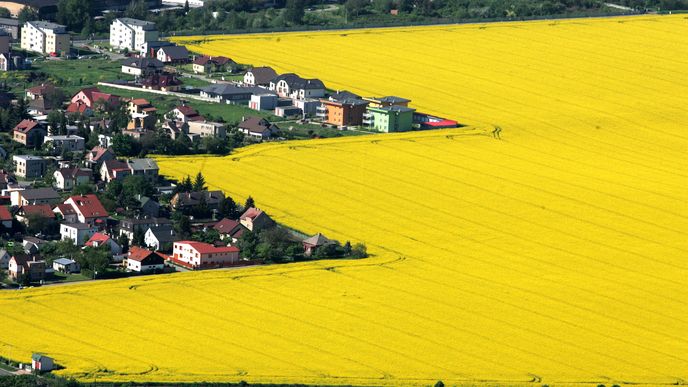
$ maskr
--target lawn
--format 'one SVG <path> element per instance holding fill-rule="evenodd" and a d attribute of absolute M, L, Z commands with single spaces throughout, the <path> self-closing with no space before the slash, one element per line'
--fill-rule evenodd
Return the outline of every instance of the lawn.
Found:
<path fill-rule="evenodd" d="M 131 76 L 121 73 L 121 66 L 118 62 L 105 59 L 83 59 L 79 60 L 46 60 L 33 63 L 33 69 L 48 74 L 55 84 L 64 88 L 68 94 L 74 93 L 83 87 L 96 84 L 100 81 L 109 81 L 119 79 L 132 79 Z"/>

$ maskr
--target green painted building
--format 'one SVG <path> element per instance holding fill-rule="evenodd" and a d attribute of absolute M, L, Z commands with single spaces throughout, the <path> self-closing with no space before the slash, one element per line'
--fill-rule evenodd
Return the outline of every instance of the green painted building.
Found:
<path fill-rule="evenodd" d="M 394 106 L 372 107 L 368 107 L 363 121 L 365 126 L 371 129 L 383 132 L 400 132 L 412 130 L 414 109 L 403 106 L 392 105 Z"/>

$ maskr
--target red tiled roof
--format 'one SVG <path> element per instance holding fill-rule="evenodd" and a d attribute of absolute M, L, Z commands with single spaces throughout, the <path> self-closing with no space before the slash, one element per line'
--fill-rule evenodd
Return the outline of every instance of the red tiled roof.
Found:
<path fill-rule="evenodd" d="M 26 215 L 36 215 L 41 216 L 47 218 L 54 218 L 55 216 L 49 204 L 40 204 L 36 205 L 26 205 L 19 208 Z"/>
<path fill-rule="evenodd" d="M 107 234 L 97 232 L 84 244 L 87 246 L 92 247 L 94 243 L 94 242 L 98 242 L 101 244 L 111 239 L 110 236 L 106 235 Z"/>
<path fill-rule="evenodd" d="M 150 103 L 148 100 L 141 98 L 136 98 L 138 99 L 133 99 L 130 101 L 132 104 L 140 106 L 141 105 L 150 105 Z"/>
<path fill-rule="evenodd" d="M 210 57 L 206 56 L 200 56 L 196 58 L 193 63 L 199 65 L 203 65 L 207 64 L 210 60 Z"/>
<path fill-rule="evenodd" d="M 232 220 L 228 218 L 224 218 L 217 223 L 215 224 L 214 229 L 218 231 L 219 233 L 223 233 L 226 234 L 231 232 L 235 228 L 240 225 L 240 223 L 236 221 Z"/>
<path fill-rule="evenodd" d="M 187 244 L 200 253 L 200 254 L 217 253 L 239 252 L 238 248 L 234 246 L 220 247 L 215 247 L 214 245 L 206 243 L 194 241 L 184 240 L 186 241 L 180 241 L 175 243 Z"/>
<path fill-rule="evenodd" d="M 251 207 L 242 214 L 241 219 L 248 218 L 254 219 L 262 213 L 263 211 L 254 207 Z"/>
<path fill-rule="evenodd" d="M 15 131 L 19 131 L 24 133 L 28 133 L 31 130 L 38 125 L 38 122 L 33 120 L 27 119 L 25 119 L 15 126 L 13 130 Z"/>
<path fill-rule="evenodd" d="M 0 206 L 0 221 L 8 221 L 13 219 L 13 218 L 9 211 L 7 207 L 3 206 Z"/>
<path fill-rule="evenodd" d="M 101 147 L 99 146 L 95 146 L 91 151 L 91 158 L 90 156 L 91 161 L 98 161 L 107 151 L 108 153 L 108 148 Z"/>
<path fill-rule="evenodd" d="M 47 91 L 55 89 L 55 87 L 51 84 L 43 84 L 41 85 L 32 87 L 26 90 L 30 93 L 37 95 L 41 95 L 47 92 Z"/>
<path fill-rule="evenodd" d="M 183 106 L 179 106 L 175 108 L 176 110 L 180 111 L 183 115 L 188 116 L 198 115 L 198 112 L 190 106 L 184 105 Z"/>
<path fill-rule="evenodd" d="M 92 102 L 95 102 L 99 100 L 103 100 L 109 102 L 114 102 L 119 100 L 119 96 L 108 93 L 101 92 L 97 90 L 95 90 L 92 94 Z"/>
<path fill-rule="evenodd" d="M 74 215 L 77 213 L 76 212 L 72 206 L 67 204 L 61 203 L 62 204 L 57 204 L 53 210 L 58 209 L 59 211 L 63 216 L 68 215 Z"/>
<path fill-rule="evenodd" d="M 107 217 L 109 214 L 95 194 L 89 194 L 87 195 L 79 195 L 71 196 L 68 200 L 73 201 L 77 211 L 79 212 L 86 218 Z"/>
<path fill-rule="evenodd" d="M 88 108 L 88 107 L 85 103 L 80 100 L 78 100 L 78 101 L 70 103 L 71 104 L 67 107 L 66 111 L 70 113 L 84 113 Z"/>
<path fill-rule="evenodd" d="M 142 248 L 135 246 L 129 247 L 129 251 L 127 259 L 128 259 L 136 261 L 141 262 L 152 254 L 159 255 L 157 253 L 144 248 Z M 165 258 L 161 256 L 163 259 Z"/>

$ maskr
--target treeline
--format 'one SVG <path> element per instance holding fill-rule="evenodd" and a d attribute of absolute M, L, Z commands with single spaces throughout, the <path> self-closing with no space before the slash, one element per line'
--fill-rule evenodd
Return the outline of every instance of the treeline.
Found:
<path fill-rule="evenodd" d="M 153 21 L 162 33 L 221 31 L 229 32 L 246 30 L 275 29 L 303 26 L 328 26 L 332 27 L 352 25 L 361 26 L 383 23 L 421 23 L 428 20 L 445 19 L 449 20 L 512 19 L 535 17 L 552 17 L 585 14 L 602 14 L 619 11 L 606 8 L 603 0 L 353 0 L 339 1 L 338 9 L 321 12 L 309 12 L 330 3 L 320 0 L 278 0 L 275 7 L 264 8 L 261 0 L 215 0 L 200 8 L 189 8 L 188 4 L 180 10 L 150 13 L 144 0 L 133 0 L 123 14 L 128 17 Z M 109 12 L 103 20 L 95 21 L 92 3 L 88 0 L 59 0 L 57 20 L 73 31 L 80 32 L 85 36 L 108 33 L 110 23 L 117 16 Z M 688 9 L 688 0 L 618 0 L 614 3 L 631 7 L 639 11 Z M 390 12 L 396 9 L 395 16 Z"/>

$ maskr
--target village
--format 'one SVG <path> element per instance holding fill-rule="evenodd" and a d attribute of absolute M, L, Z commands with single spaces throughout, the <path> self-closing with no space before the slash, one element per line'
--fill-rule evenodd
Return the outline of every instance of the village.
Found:
<path fill-rule="evenodd" d="M 257 111 L 269 111 L 279 118 L 298 118 L 299 122 L 320 117 L 321 123 L 341 130 L 365 125 L 383 132 L 412 130 L 419 122 L 418 114 L 408 106 L 409 100 L 400 97 L 362 98 L 350 92 L 329 93 L 319 79 L 303 79 L 294 74 L 279 75 L 269 67 L 251 68 L 241 73 L 239 81 L 214 83 L 198 89 L 198 95 L 182 94 L 177 72 L 170 65 L 190 65 L 194 74 L 233 74 L 236 64 L 229 58 L 199 56 L 192 59 L 186 48 L 160 41 L 151 23 L 121 17 L 111 24 L 111 50 L 137 53 L 120 60 L 122 74 L 131 75 L 134 79 L 100 83 L 114 89 L 169 93 L 179 103 L 168 111 L 161 112 L 147 99 L 109 93 L 92 84 L 78 89 L 69 97 L 60 86 L 45 81 L 27 88 L 18 96 L 5 91 L 3 110 L 9 116 L 6 122 L 18 121 L 0 141 L 0 153 L 4 159 L 0 173 L 0 234 L 3 242 L 0 252 L 0 287 L 12 288 L 178 271 L 212 269 L 323 258 L 362 258 L 367 256 L 365 244 L 333 241 L 321 234 L 305 235 L 279 225 L 250 198 L 240 205 L 221 191 L 209 190 L 201 173 L 178 182 L 162 178 L 155 158 L 145 157 L 147 151 L 167 152 L 159 146 L 166 141 L 185 151 L 213 153 L 212 147 L 232 139 L 237 146 L 280 138 L 281 129 L 263 116 L 246 116 L 234 126 L 222 120 L 210 121 L 185 101 L 194 99 L 230 107 L 242 104 Z M 12 50 L 12 33 L 0 33 L 0 66 L 7 71 L 22 70 L 28 61 L 23 53 L 30 52 L 68 64 L 63 54 L 70 51 L 70 36 L 63 26 L 47 22 L 26 22 L 21 31 L 20 50 Z M 146 150 L 140 144 L 155 144 Z M 151 93 L 151 101 L 160 97 Z"/>

